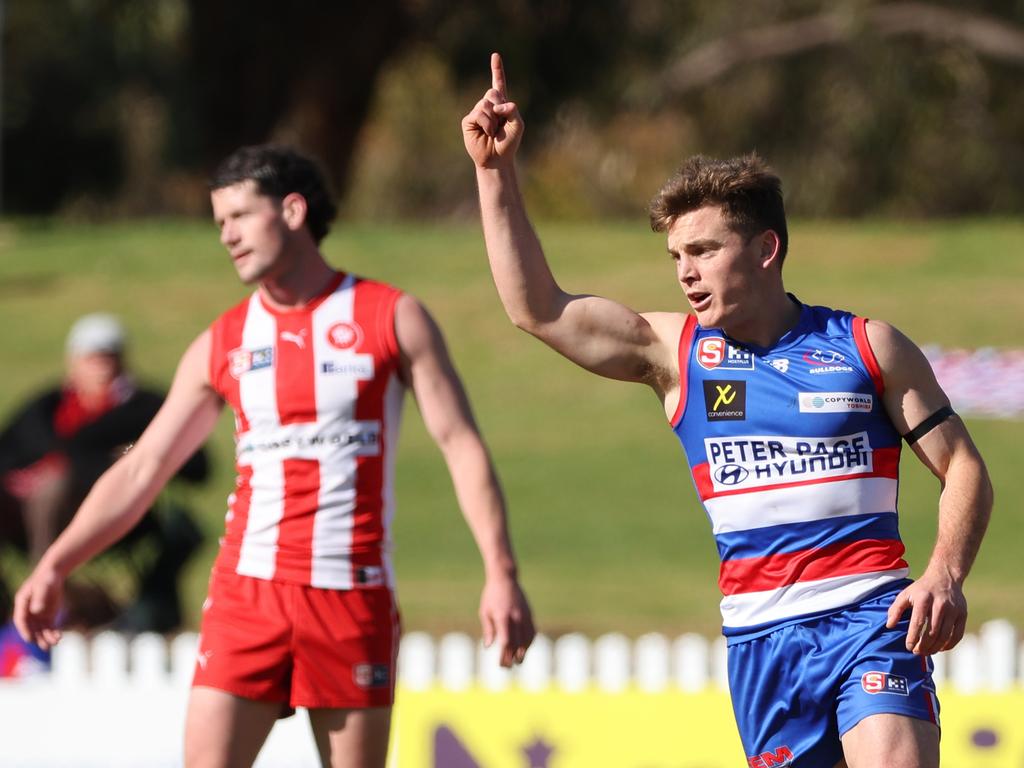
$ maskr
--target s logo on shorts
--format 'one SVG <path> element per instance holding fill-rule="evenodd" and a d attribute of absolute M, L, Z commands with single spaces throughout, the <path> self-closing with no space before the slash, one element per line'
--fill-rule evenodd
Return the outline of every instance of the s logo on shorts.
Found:
<path fill-rule="evenodd" d="M 908 678 L 878 671 L 870 671 L 862 674 L 861 683 L 862 687 L 865 692 L 872 695 L 884 693 L 909 696 Z"/>

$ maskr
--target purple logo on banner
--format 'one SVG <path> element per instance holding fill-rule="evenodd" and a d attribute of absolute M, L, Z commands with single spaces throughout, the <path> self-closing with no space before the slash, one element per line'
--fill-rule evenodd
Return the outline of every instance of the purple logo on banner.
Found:
<path fill-rule="evenodd" d="M 434 732 L 434 745 L 433 764 L 434 768 L 483 768 L 451 729 L 445 725 L 439 725 Z M 549 760 L 555 749 L 540 736 L 536 736 L 531 743 L 523 746 L 521 750 L 529 762 L 524 768 L 549 768 Z"/>

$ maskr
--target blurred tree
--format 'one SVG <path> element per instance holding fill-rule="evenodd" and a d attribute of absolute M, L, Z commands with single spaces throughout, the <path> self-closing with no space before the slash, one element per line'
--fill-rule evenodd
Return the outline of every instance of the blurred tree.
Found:
<path fill-rule="evenodd" d="M 3 179 L 6 211 L 42 213 L 69 211 L 128 214 L 204 210 L 203 179 L 214 163 L 239 144 L 275 140 L 292 142 L 321 157 L 341 194 L 356 186 L 348 211 L 362 215 L 432 215 L 475 210 L 472 180 L 458 140 L 458 120 L 487 86 L 487 54 L 500 49 L 508 62 L 512 94 L 525 112 L 530 134 L 524 159 L 528 190 L 548 215 L 635 215 L 684 155 L 697 152 L 724 155 L 758 149 L 784 173 L 793 212 L 812 215 L 1012 213 L 1024 207 L 1024 102 L 1017 95 L 1024 62 L 1024 0 L 901 2 L 827 0 L 590 0 L 380 0 L 372 4 L 323 0 L 146 0 L 41 0 L 9 3 L 3 37 Z"/>
<path fill-rule="evenodd" d="M 345 191 L 356 141 L 370 105 L 380 68 L 410 35 L 409 15 L 401 0 L 376 0 L 372 2 L 336 2 L 332 0 L 295 0 L 286 4 L 275 0 L 187 0 L 190 13 L 190 81 L 194 86 L 202 137 L 202 163 L 208 169 L 239 145 L 277 139 L 293 143 L 320 157 L 339 192 Z"/>
<path fill-rule="evenodd" d="M 116 124 L 118 115 L 115 88 L 128 66 L 133 69 L 139 62 L 122 47 L 119 54 L 119 34 L 126 24 L 117 2 L 78 3 L 58 9 L 46 3 L 8 3 L 4 37 L 4 79 L 3 140 L 5 205 L 9 211 L 48 212 L 67 199 L 86 192 L 111 193 L 117 188 L 122 171 Z"/>
<path fill-rule="evenodd" d="M 1024 28 L 971 11 L 918 2 L 878 4 L 847 0 L 792 19 L 784 14 L 754 19 L 682 50 L 661 70 L 659 89 L 663 103 L 681 106 L 698 115 L 698 147 L 725 154 L 756 147 L 782 167 L 791 183 L 790 201 L 797 210 L 814 215 L 855 215 L 875 213 L 948 215 L 1018 210 L 1024 199 L 1018 177 L 1024 166 L 1020 111 L 1013 117 L 1007 113 L 1024 66 Z M 1006 11 L 1015 5 L 1018 19 L 1021 4 L 992 2 Z"/>
<path fill-rule="evenodd" d="M 571 3 L 509 0 L 487 4 L 422 0 L 416 4 L 416 53 L 397 57 L 384 70 L 381 93 L 371 114 L 356 169 L 357 213 L 407 215 L 474 210 L 471 173 L 452 175 L 448 169 L 464 162 L 447 140 L 429 140 L 422 125 L 405 129 L 418 140 L 404 143 L 399 137 L 412 114 L 429 115 L 429 123 L 454 125 L 487 85 L 487 54 L 501 49 L 509 69 L 511 94 L 525 114 L 529 132 L 523 160 L 527 190 L 542 216 L 636 215 L 683 157 L 695 153 L 730 155 L 758 149 L 784 174 L 791 210 L 802 215 L 955 215 L 1018 211 L 1024 203 L 1024 102 L 1015 96 L 1024 62 L 1024 3 L 1014 0 L 963 3 L 875 2 L 871 0 L 766 0 L 755 4 L 714 0 Z M 424 60 L 432 63 L 430 93 L 421 93 Z M 429 164 L 418 158 L 425 146 L 439 161 Z"/>
<path fill-rule="evenodd" d="M 120 191 L 120 213 L 193 207 L 168 197 L 175 189 L 161 184 L 161 176 L 176 168 L 189 169 L 201 179 L 217 160 L 241 144 L 277 139 L 291 141 L 320 156 L 339 190 L 345 186 L 358 133 L 372 96 L 379 68 L 409 34 L 408 17 L 400 0 L 379 0 L 373 3 L 339 3 L 328 0 L 299 0 L 286 4 L 271 0 L 147 0 L 45 0 L 11 5 L 4 31 L 4 185 L 7 211 L 47 213 L 66 207 L 82 196 L 104 199 Z M 195 198 L 197 183 L 185 184 L 183 194 Z"/>
<path fill-rule="evenodd" d="M 456 85 L 477 84 L 489 76 L 488 62 L 491 51 L 500 51 L 514 66 L 511 76 L 517 99 L 538 125 L 549 123 L 566 101 L 585 95 L 597 110 L 616 105 L 619 81 L 614 75 L 616 68 L 635 54 L 633 38 L 618 33 L 630 11 L 630 0 L 592 0 L 588 2 L 572 2 L 568 0 L 504 0 L 499 2 L 481 3 L 470 0 L 421 0 L 417 5 L 416 23 L 419 38 L 434 49 L 450 68 Z"/>

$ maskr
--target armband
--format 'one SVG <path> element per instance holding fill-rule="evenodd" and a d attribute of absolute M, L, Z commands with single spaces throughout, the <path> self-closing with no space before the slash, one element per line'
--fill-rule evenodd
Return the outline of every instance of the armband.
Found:
<path fill-rule="evenodd" d="M 922 437 L 951 417 L 956 415 L 950 406 L 944 406 L 928 417 L 916 427 L 901 436 L 910 447 Z"/>

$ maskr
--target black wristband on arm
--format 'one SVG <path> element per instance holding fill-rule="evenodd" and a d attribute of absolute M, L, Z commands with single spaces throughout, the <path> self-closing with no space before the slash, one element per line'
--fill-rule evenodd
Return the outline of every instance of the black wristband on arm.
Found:
<path fill-rule="evenodd" d="M 950 406 L 944 406 L 928 417 L 916 427 L 901 436 L 907 442 L 908 446 L 912 445 L 929 432 L 952 416 L 956 415 Z"/>

